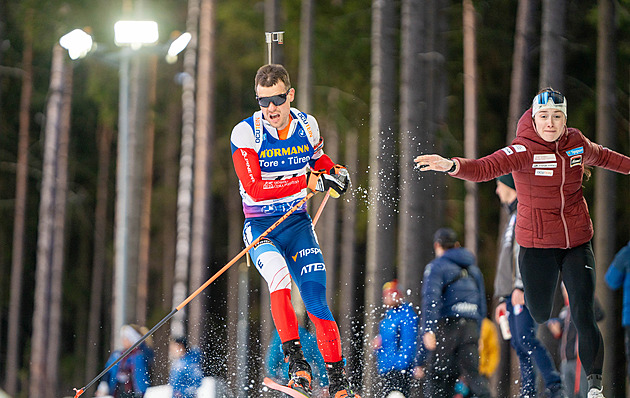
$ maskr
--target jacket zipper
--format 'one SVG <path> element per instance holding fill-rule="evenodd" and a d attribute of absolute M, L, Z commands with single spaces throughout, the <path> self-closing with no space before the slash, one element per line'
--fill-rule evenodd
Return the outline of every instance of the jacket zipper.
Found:
<path fill-rule="evenodd" d="M 559 150 L 559 145 L 557 140 L 555 143 L 557 156 L 561 159 L 561 181 L 560 190 L 561 206 L 561 210 L 560 214 L 562 221 L 565 234 L 566 248 L 570 247 L 569 243 L 569 238 L 568 227 L 564 213 L 565 202 L 565 198 L 564 194 L 563 189 L 565 182 L 565 159 L 560 155 Z"/>

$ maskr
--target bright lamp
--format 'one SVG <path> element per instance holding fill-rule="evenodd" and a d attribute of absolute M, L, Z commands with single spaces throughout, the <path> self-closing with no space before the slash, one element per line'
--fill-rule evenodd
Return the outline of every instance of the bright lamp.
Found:
<path fill-rule="evenodd" d="M 115 40 L 116 45 L 121 46 L 129 45 L 132 47 L 139 47 L 143 45 L 155 44 L 159 40 L 158 25 L 156 21 L 119 21 L 114 24 Z"/>

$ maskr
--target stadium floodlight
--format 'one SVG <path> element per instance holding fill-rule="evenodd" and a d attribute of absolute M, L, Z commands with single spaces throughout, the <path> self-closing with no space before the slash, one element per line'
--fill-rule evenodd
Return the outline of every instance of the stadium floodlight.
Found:
<path fill-rule="evenodd" d="M 93 37 L 81 29 L 74 29 L 74 30 L 66 34 L 60 38 L 59 42 L 62 47 L 67 50 L 69 55 L 72 60 L 85 57 L 93 47 Z"/>
<path fill-rule="evenodd" d="M 136 49 L 144 45 L 156 44 L 159 38 L 158 25 L 156 21 L 119 21 L 114 24 L 115 42 L 117 46 L 130 46 L 135 49 Z"/>
<path fill-rule="evenodd" d="M 185 32 L 175 39 L 171 44 L 167 52 L 166 59 L 167 62 L 172 64 L 172 63 L 176 62 L 178 54 L 182 52 L 187 46 L 191 40 L 192 36 L 189 32 Z"/>

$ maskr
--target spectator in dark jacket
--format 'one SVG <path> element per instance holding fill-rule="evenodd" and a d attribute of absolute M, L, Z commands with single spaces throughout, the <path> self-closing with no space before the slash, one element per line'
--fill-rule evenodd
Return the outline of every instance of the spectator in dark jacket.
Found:
<path fill-rule="evenodd" d="M 186 337 L 177 337 L 170 342 L 169 347 L 169 357 L 172 361 L 169 379 L 169 383 L 173 389 L 173 398 L 193 398 L 197 397 L 197 390 L 201 385 L 203 377 L 203 372 L 200 365 L 201 355 L 201 351 L 196 347 L 189 347 Z"/>
<path fill-rule="evenodd" d="M 452 396 L 458 376 L 464 378 L 472 393 L 478 397 L 490 397 L 486 379 L 479 374 L 479 353 L 478 348 L 481 323 L 487 312 L 484 282 L 481 272 L 475 263 L 475 257 L 469 250 L 460 247 L 455 231 L 448 228 L 441 228 L 434 234 L 434 248 L 436 257 L 425 269 L 422 291 L 423 301 L 421 313 L 423 320 L 423 342 L 429 354 L 425 393 L 432 397 L 445 397 Z"/>
<path fill-rule="evenodd" d="M 534 367 L 536 365 L 544 381 L 548 397 L 564 397 L 563 387 L 561 377 L 548 351 L 536 336 L 537 326 L 530 314 L 524 299 L 524 290 L 518 265 L 518 259 L 520 247 L 515 240 L 515 230 L 518 201 L 513 178 L 510 173 L 497 178 L 497 187 L 495 191 L 501 202 L 508 212 L 509 218 L 503 233 L 497 265 L 497 271 L 494 283 L 494 295 L 500 302 L 495 311 L 495 317 L 497 321 L 502 313 L 507 314 L 510 329 L 512 333 L 511 344 L 518 356 L 521 379 L 521 385 L 519 397 L 531 397 L 536 396 L 536 373 Z"/>
<path fill-rule="evenodd" d="M 418 317 L 411 304 L 405 302 L 399 289 L 397 281 L 393 280 L 384 284 L 382 293 L 384 306 L 388 308 L 379 326 L 379 334 L 372 343 L 376 353 L 378 372 L 383 381 L 383 396 L 387 396 L 391 391 L 399 391 L 405 396 L 409 396 L 416 353 L 418 330 Z"/>

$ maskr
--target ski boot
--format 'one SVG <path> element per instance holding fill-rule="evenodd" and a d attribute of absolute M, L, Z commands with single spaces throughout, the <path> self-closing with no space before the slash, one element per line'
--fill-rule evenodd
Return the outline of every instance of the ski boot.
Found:
<path fill-rule="evenodd" d="M 605 398 L 603 394 L 602 381 L 602 376 L 598 374 L 592 374 L 587 376 L 588 386 L 589 387 L 588 392 L 588 398 Z"/>
<path fill-rule="evenodd" d="M 354 393 L 346 376 L 344 365 L 344 360 L 342 359 L 341 361 L 329 363 L 326 363 L 326 367 L 329 380 L 329 390 L 330 398 L 361 398 L 359 395 Z"/>
<path fill-rule="evenodd" d="M 312 372 L 310 366 L 304 357 L 301 344 L 299 340 L 292 340 L 282 344 L 285 361 L 289 363 L 289 378 L 288 387 L 298 391 L 306 396 L 310 397 L 312 393 L 312 388 L 311 384 L 312 378 Z"/>

